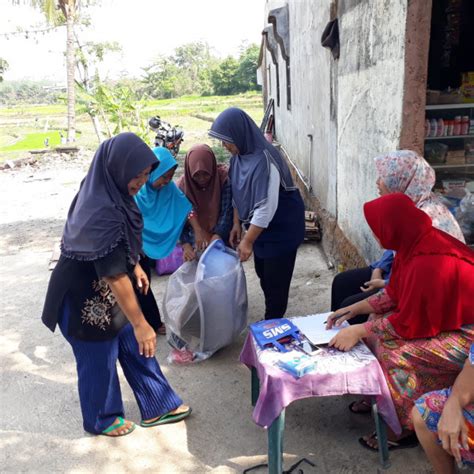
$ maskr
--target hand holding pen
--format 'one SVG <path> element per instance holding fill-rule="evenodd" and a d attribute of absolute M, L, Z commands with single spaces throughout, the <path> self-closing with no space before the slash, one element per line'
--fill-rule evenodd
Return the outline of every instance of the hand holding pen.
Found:
<path fill-rule="evenodd" d="M 350 319 L 355 316 L 352 311 L 345 308 L 340 309 L 334 312 L 330 315 L 325 323 L 326 325 L 326 329 L 330 329 L 334 326 L 340 326 L 341 323 L 346 320 Z"/>

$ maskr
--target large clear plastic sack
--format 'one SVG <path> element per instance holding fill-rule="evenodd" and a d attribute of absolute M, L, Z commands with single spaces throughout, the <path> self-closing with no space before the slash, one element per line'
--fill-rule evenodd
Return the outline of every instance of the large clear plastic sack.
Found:
<path fill-rule="evenodd" d="M 466 195 L 460 200 L 459 206 L 456 213 L 456 218 L 465 237 L 467 244 L 474 244 L 474 193 L 467 191 Z"/>
<path fill-rule="evenodd" d="M 236 252 L 225 246 L 222 241 L 217 240 L 212 242 L 197 262 L 185 262 L 169 279 L 163 302 L 163 312 L 168 342 L 173 348 L 169 360 L 176 363 L 187 363 L 206 359 L 218 350 L 232 343 L 247 326 L 247 314 L 248 306 L 245 273 Z"/>

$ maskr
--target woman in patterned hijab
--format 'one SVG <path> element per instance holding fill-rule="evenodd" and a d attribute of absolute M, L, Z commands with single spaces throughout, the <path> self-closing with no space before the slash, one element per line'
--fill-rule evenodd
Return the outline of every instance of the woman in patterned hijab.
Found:
<path fill-rule="evenodd" d="M 418 208 L 422 210 L 432 218 L 433 226 L 450 234 L 464 243 L 464 237 L 457 221 L 437 196 L 432 192 L 436 179 L 434 170 L 423 157 L 410 150 L 400 150 L 381 155 L 375 158 L 375 163 L 378 177 L 377 182 L 378 187 L 386 186 L 386 193 L 400 192 L 409 196 Z"/>

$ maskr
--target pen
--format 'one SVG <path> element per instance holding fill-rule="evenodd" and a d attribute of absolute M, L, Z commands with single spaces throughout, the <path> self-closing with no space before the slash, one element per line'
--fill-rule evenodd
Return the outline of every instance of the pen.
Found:
<path fill-rule="evenodd" d="M 349 310 L 339 315 L 334 318 L 334 321 L 337 320 L 342 317 L 350 313 L 351 311 Z M 327 320 L 323 323 L 326 324 L 327 324 L 328 320 Z"/>

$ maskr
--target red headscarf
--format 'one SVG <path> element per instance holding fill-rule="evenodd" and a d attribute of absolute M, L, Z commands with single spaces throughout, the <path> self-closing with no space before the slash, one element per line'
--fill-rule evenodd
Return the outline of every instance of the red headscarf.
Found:
<path fill-rule="evenodd" d="M 198 222 L 203 229 L 211 233 L 217 223 L 220 213 L 221 197 L 221 190 L 227 178 L 227 168 L 224 166 L 218 166 L 212 149 L 208 145 L 201 144 L 191 147 L 185 158 L 184 170 L 184 174 L 178 182 L 178 186 L 192 203 L 197 215 Z M 204 171 L 211 177 L 209 182 L 205 188 L 200 187 L 193 179 L 194 175 L 200 171 Z"/>
<path fill-rule="evenodd" d="M 417 208 L 409 196 L 399 193 L 384 196 L 364 204 L 364 212 L 367 222 L 383 247 L 395 250 L 396 255 L 389 284 L 386 288 L 387 293 L 397 305 L 396 310 L 388 317 L 397 334 L 407 339 L 433 337 L 444 331 L 459 330 L 463 325 L 474 324 L 474 252 L 458 240 L 446 233 L 433 227 L 429 216 Z"/>

